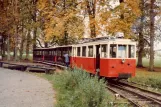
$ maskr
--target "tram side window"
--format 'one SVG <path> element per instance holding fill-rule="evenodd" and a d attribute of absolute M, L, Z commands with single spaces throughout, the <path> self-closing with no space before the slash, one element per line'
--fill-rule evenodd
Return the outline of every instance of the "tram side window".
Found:
<path fill-rule="evenodd" d="M 129 58 L 134 58 L 135 56 L 135 46 L 133 45 L 129 45 L 129 49 L 127 50 L 129 50 L 128 54 Z"/>
<path fill-rule="evenodd" d="M 61 52 L 63 53 L 64 56 L 67 52 L 68 51 L 66 51 Z"/>
<path fill-rule="evenodd" d="M 50 51 L 52 52 L 52 57 L 54 55 L 54 51 Z"/>
<path fill-rule="evenodd" d="M 82 56 L 86 56 L 86 46 L 83 46 L 82 49 Z"/>
<path fill-rule="evenodd" d="M 50 51 L 50 55 L 52 55 L 52 51 Z"/>
<path fill-rule="evenodd" d="M 55 57 L 56 55 L 56 50 L 53 51 L 54 55 Z"/>
<path fill-rule="evenodd" d="M 101 56 L 102 58 L 106 58 L 107 56 L 107 45 L 102 45 L 101 48 Z"/>
<path fill-rule="evenodd" d="M 44 51 L 41 51 L 41 55 L 44 55 Z"/>
<path fill-rule="evenodd" d="M 38 51 L 34 51 L 34 54 L 37 55 L 38 55 Z"/>
<path fill-rule="evenodd" d="M 80 51 L 81 51 L 79 46 L 78 48 L 77 46 L 77 56 L 80 56 Z"/>
<path fill-rule="evenodd" d="M 72 50 L 68 50 L 68 55 L 71 56 L 72 56 Z"/>
<path fill-rule="evenodd" d="M 48 51 L 45 51 L 45 55 L 48 55 Z"/>
<path fill-rule="evenodd" d="M 61 56 L 61 51 L 58 50 L 57 53 L 58 56 Z"/>
<path fill-rule="evenodd" d="M 37 51 L 37 55 L 41 55 L 40 52 L 42 51 Z"/>
<path fill-rule="evenodd" d="M 126 47 L 128 46 L 124 45 L 118 45 L 118 58 L 126 58 L 127 57 L 126 52 Z"/>
<path fill-rule="evenodd" d="M 110 47 L 110 58 L 116 58 L 116 54 L 117 50 L 116 52 L 117 48 L 116 50 L 116 44 L 111 44 Z"/>
<path fill-rule="evenodd" d="M 54 51 L 50 51 L 52 52 L 52 57 L 54 55 Z"/>
<path fill-rule="evenodd" d="M 89 52 L 88 50 L 88 55 L 89 57 L 93 57 L 93 46 L 88 46 Z"/>

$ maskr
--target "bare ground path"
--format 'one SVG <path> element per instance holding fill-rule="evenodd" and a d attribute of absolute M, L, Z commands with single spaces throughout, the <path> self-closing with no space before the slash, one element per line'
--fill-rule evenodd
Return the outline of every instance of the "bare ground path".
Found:
<path fill-rule="evenodd" d="M 53 107 L 54 97 L 54 92 L 52 88 L 52 85 L 46 80 L 30 74 L 28 73 L 19 71 L 11 70 L 0 68 L 0 107 Z"/>

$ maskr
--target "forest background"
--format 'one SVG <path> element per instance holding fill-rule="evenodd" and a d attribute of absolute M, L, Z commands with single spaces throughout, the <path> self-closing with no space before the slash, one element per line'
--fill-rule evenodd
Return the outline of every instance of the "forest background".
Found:
<path fill-rule="evenodd" d="M 160 15 L 161 11 L 160 7 L 161 3 L 159 0 L 0 0 L 0 35 L 3 37 L 1 49 L 3 58 L 7 60 L 12 60 L 10 53 L 13 53 L 13 61 L 22 60 L 24 54 L 27 61 L 29 58 L 29 54 L 34 48 L 39 47 L 50 47 L 58 45 L 66 45 L 70 44 L 75 43 L 89 34 L 88 37 L 92 38 L 100 36 L 105 36 L 107 35 L 114 36 L 119 33 L 123 33 L 124 38 L 128 38 L 133 39 L 138 42 L 137 51 L 138 60 L 137 67 L 143 67 L 142 59 L 147 53 L 150 55 L 149 68 L 150 72 L 154 70 L 154 41 L 160 41 L 161 26 L 159 26 L 161 19 Z M 88 19 L 88 21 L 84 20 Z"/>

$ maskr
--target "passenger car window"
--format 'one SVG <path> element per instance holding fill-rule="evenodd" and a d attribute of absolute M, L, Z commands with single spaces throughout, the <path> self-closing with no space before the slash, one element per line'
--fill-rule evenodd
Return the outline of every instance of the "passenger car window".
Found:
<path fill-rule="evenodd" d="M 81 51 L 79 46 L 78 48 L 77 46 L 77 56 L 80 56 L 80 51 Z"/>
<path fill-rule="evenodd" d="M 82 49 L 82 56 L 86 56 L 86 46 L 83 46 Z"/>
<path fill-rule="evenodd" d="M 116 48 L 116 44 L 111 44 L 110 47 L 110 58 L 116 58 L 117 49 Z"/>
<path fill-rule="evenodd" d="M 88 55 L 89 57 L 93 57 L 93 46 L 88 46 L 89 52 L 88 50 Z"/>
<path fill-rule="evenodd" d="M 101 57 L 106 58 L 107 56 L 107 45 L 102 45 L 101 48 Z"/>
<path fill-rule="evenodd" d="M 135 46 L 133 45 L 129 45 L 128 51 L 129 50 L 128 54 L 129 58 L 135 58 Z"/>

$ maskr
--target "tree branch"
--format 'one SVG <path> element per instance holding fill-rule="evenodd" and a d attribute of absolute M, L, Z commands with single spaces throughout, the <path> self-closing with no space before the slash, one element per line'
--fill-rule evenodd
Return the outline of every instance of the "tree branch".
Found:
<path fill-rule="evenodd" d="M 41 43 L 39 39 L 36 39 L 36 40 L 39 44 L 41 48 L 44 48 Z"/>
<path fill-rule="evenodd" d="M 150 42 L 146 39 L 144 37 L 144 41 L 149 45 L 147 46 L 150 46 Z"/>

